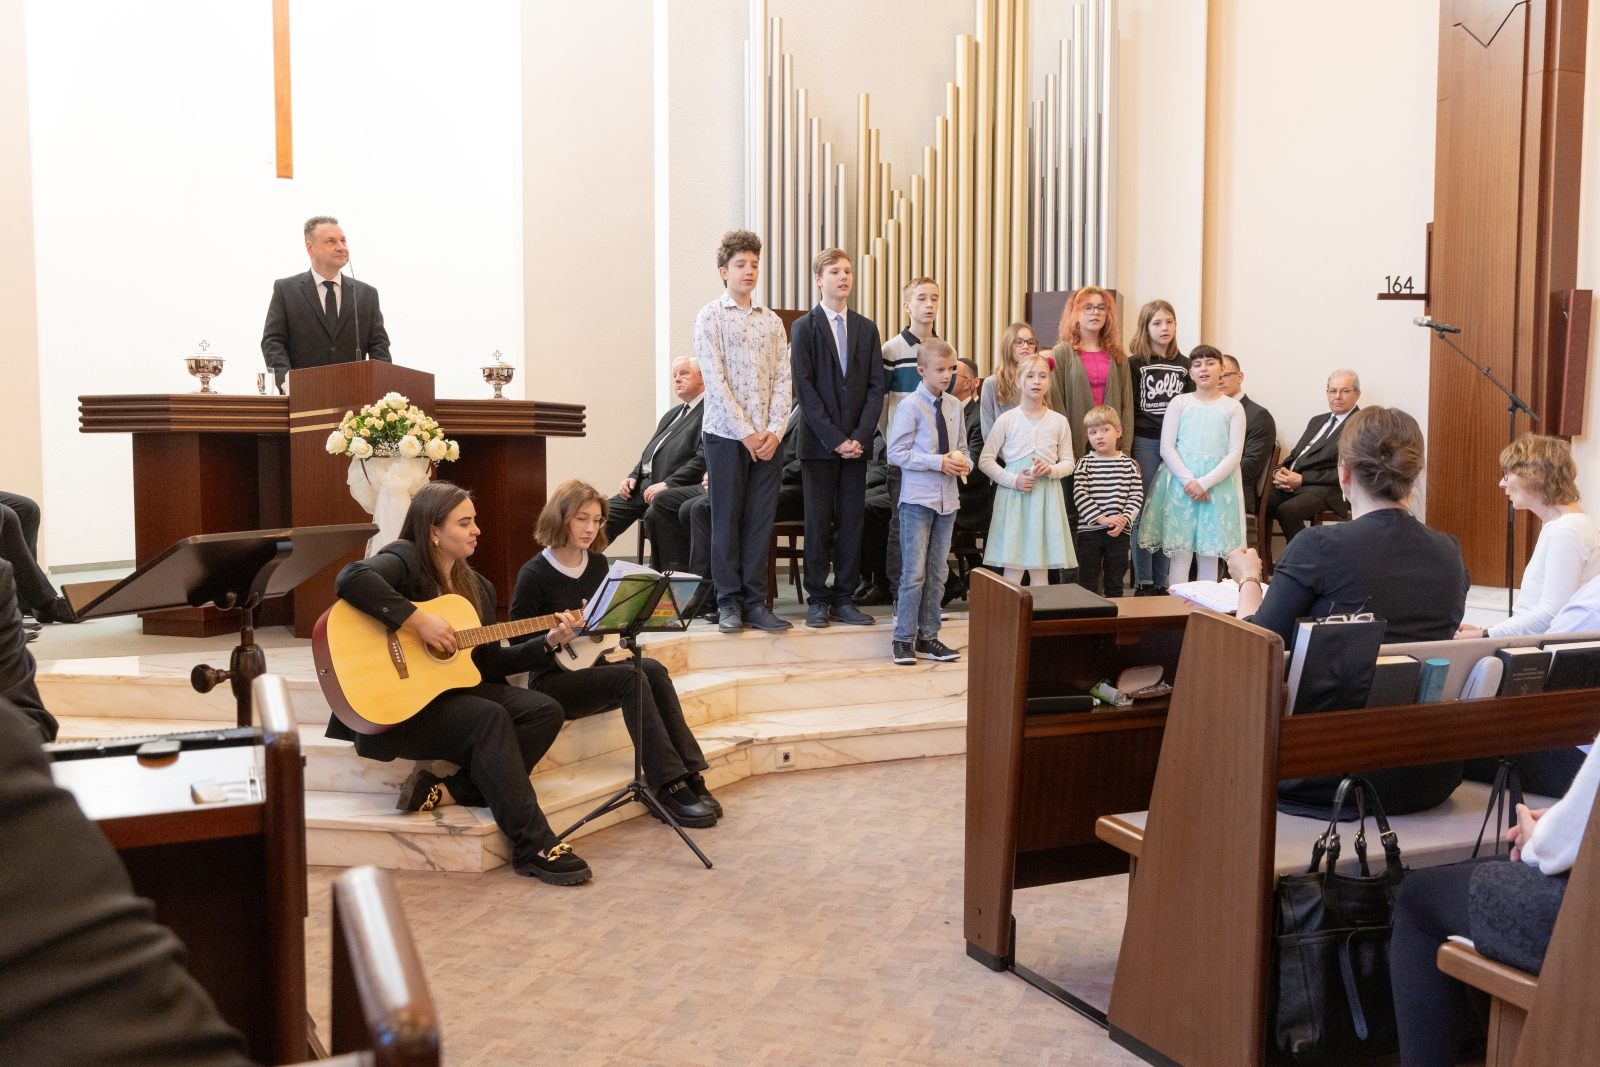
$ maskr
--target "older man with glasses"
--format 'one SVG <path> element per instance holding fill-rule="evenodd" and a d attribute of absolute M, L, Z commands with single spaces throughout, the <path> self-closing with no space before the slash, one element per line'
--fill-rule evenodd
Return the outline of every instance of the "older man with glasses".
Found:
<path fill-rule="evenodd" d="M 1281 466 L 1274 471 L 1268 493 L 1268 524 L 1276 519 L 1284 534 L 1286 543 L 1298 535 L 1319 511 L 1333 511 L 1345 520 L 1350 516 L 1350 507 L 1340 491 L 1337 470 L 1339 437 L 1349 415 L 1358 409 L 1360 386 L 1357 372 L 1342 369 L 1334 372 L 1327 380 L 1326 393 L 1328 413 L 1311 418 L 1300 439 Z"/>

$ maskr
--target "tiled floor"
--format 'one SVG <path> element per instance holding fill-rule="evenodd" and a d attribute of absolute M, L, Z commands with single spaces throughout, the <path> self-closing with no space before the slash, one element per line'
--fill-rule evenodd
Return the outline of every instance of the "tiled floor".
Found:
<path fill-rule="evenodd" d="M 518 877 L 506 868 L 483 875 L 394 871 L 442 1020 L 447 1064 L 681 1065 L 1120 1065 L 1140 1062 L 1111 1044 L 1102 1031 L 1010 975 L 991 973 L 966 957 L 960 927 L 964 757 L 945 757 L 749 778 L 721 791 L 729 815 L 720 826 L 694 835 L 717 865 L 706 872 L 666 829 L 644 818 L 613 827 L 578 842 L 597 875 L 589 885 L 563 890 Z M 1017 900 L 1021 961 L 1102 1006 L 1106 1002 L 1123 920 L 1125 878 L 1021 891 Z M 315 868 L 307 939 L 313 1014 L 327 1033 L 329 887 L 339 870 Z"/>

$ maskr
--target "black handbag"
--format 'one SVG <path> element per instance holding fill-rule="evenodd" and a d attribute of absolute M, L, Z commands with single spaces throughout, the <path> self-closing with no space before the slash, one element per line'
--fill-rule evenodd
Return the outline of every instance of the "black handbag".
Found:
<path fill-rule="evenodd" d="M 1309 1065 L 1339 1063 L 1398 1052 L 1398 1040 L 1389 973 L 1389 944 L 1392 931 L 1394 894 L 1404 875 L 1398 839 L 1388 824 L 1375 790 L 1364 778 L 1344 778 L 1337 789 L 1327 830 L 1316 840 L 1307 873 L 1280 876 L 1274 897 L 1274 953 L 1268 1007 L 1272 1038 L 1279 1062 Z M 1334 873 L 1341 849 L 1337 819 L 1349 790 L 1355 790 L 1359 827 L 1355 842 L 1361 872 L 1359 876 Z M 1369 872 L 1364 824 L 1369 804 L 1374 814 L 1385 856 L 1385 869 L 1375 876 Z"/>
<path fill-rule="evenodd" d="M 1517 824 L 1516 806 L 1524 804 L 1524 796 L 1515 762 L 1502 757 L 1498 762 L 1480 833 L 1470 858 L 1478 858 L 1484 836 L 1492 817 L 1495 824 L 1492 855 L 1499 855 L 1502 835 L 1501 831 Z"/>

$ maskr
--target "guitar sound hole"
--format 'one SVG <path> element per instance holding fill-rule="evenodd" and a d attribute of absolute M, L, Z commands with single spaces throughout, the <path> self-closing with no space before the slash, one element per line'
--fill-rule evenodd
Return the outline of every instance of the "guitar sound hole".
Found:
<path fill-rule="evenodd" d="M 447 663 L 451 661 L 455 658 L 455 654 L 444 654 L 429 645 L 423 645 L 430 659 L 440 663 Z"/>

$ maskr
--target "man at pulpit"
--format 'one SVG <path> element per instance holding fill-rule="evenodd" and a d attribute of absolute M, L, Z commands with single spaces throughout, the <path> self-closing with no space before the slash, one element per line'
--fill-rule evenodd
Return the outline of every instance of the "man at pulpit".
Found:
<path fill-rule="evenodd" d="M 275 281 L 261 344 L 264 359 L 280 390 L 290 370 L 371 359 L 390 362 L 389 344 L 375 287 L 340 273 L 349 261 L 348 245 L 337 218 L 317 215 L 304 223 L 304 236 L 310 263 L 309 271 Z"/>

